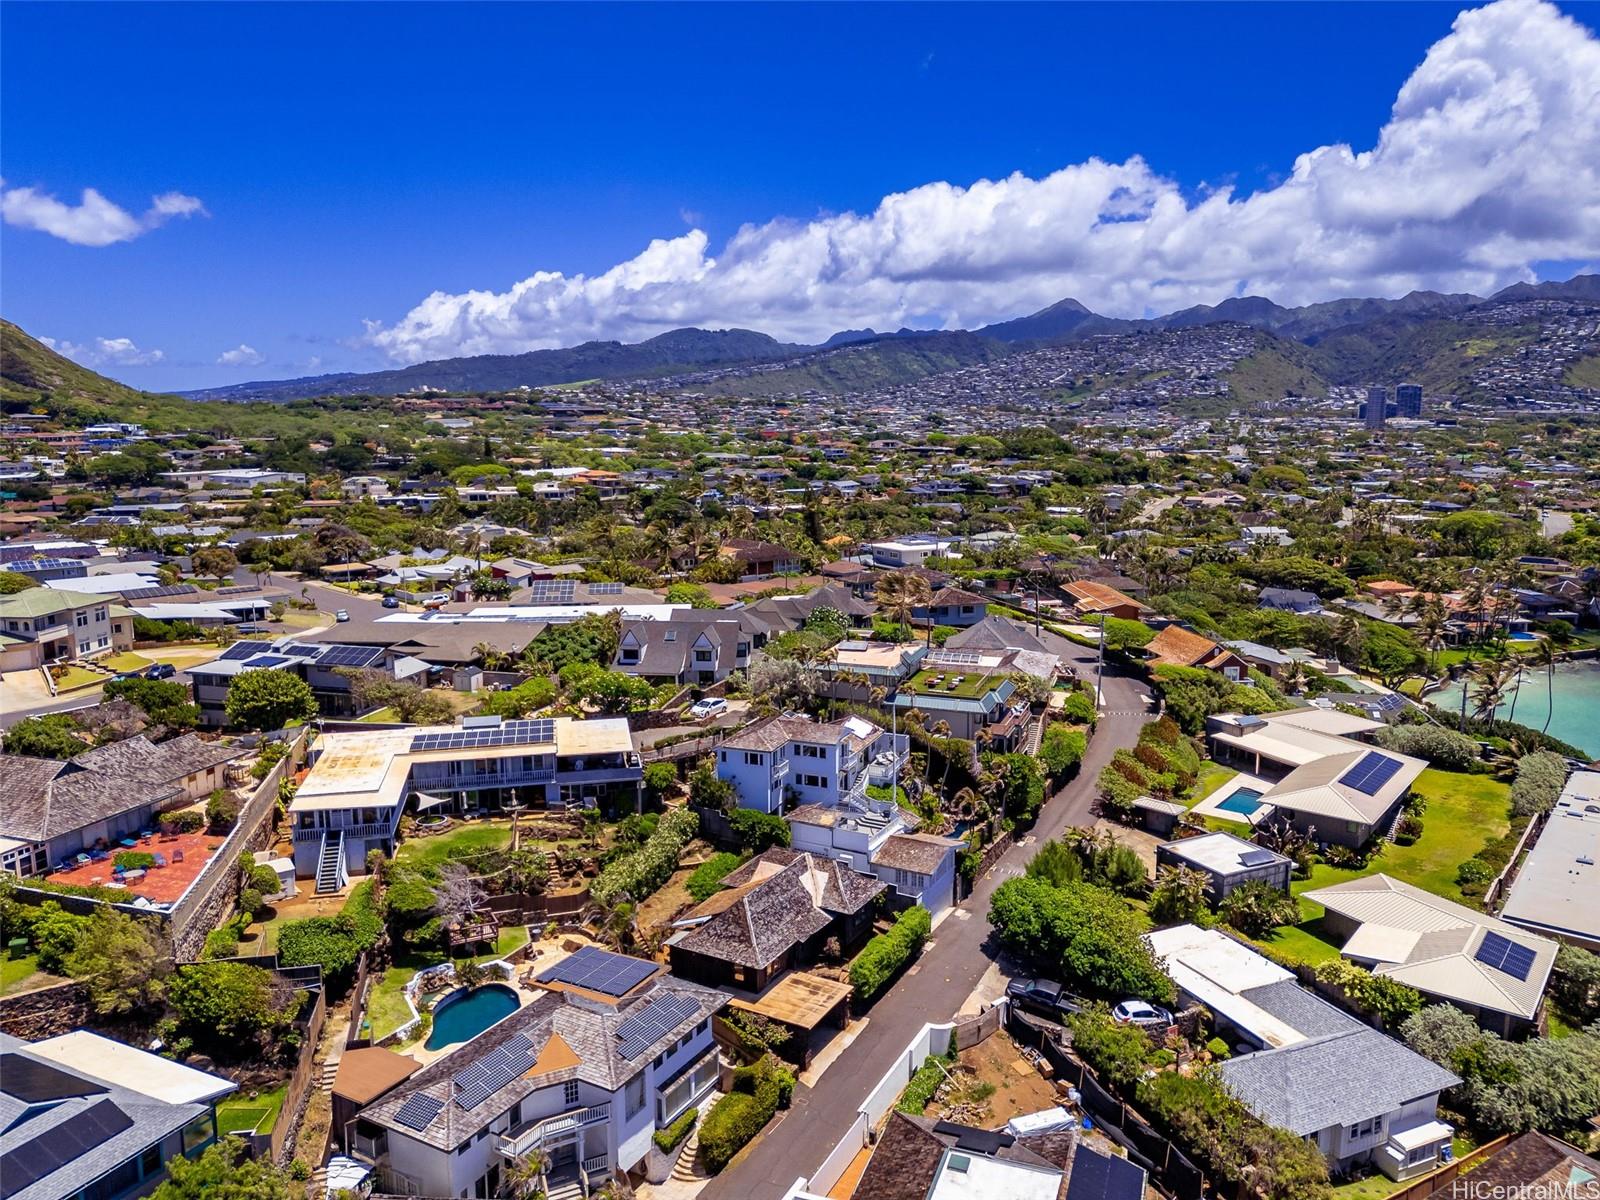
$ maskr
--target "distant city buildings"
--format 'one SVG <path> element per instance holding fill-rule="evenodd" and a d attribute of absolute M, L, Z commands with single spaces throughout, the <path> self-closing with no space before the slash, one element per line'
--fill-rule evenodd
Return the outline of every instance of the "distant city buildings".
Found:
<path fill-rule="evenodd" d="M 1365 427 L 1370 430 L 1380 430 L 1384 428 L 1387 416 L 1387 390 L 1382 387 L 1368 387 L 1364 412 Z"/>
<path fill-rule="evenodd" d="M 1423 403 L 1423 392 L 1420 385 L 1412 384 L 1400 384 L 1395 389 L 1397 416 L 1403 418 L 1421 418 Z"/>

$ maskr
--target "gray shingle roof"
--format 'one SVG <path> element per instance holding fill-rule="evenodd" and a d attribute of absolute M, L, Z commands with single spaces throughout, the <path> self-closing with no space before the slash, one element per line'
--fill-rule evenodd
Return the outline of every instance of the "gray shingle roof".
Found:
<path fill-rule="evenodd" d="M 84 767 L 74 762 L 61 762 L 0 754 L 0 831 L 0 835 L 36 842 L 44 842 L 101 820 L 107 820 L 181 795 L 182 788 L 172 783 L 159 783 Z"/>
<path fill-rule="evenodd" d="M 1223 1081 L 1252 1112 L 1268 1123 L 1305 1137 L 1330 1127 L 1346 1127 L 1395 1111 L 1409 1101 L 1427 1097 L 1461 1082 L 1457 1076 L 1376 1030 L 1358 1024 L 1355 1028 L 1225 1061 L 1220 1068 Z"/>

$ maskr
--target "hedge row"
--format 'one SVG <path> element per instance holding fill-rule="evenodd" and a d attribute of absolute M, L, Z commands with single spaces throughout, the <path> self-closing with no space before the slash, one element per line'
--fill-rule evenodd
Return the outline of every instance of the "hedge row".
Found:
<path fill-rule="evenodd" d="M 850 965 L 850 979 L 856 999 L 863 1002 L 870 1000 L 921 947 L 931 931 L 931 914 L 918 904 L 903 911 L 889 931 L 874 936 Z"/>
<path fill-rule="evenodd" d="M 1550 811 L 1558 800 L 1565 784 L 1567 772 L 1565 759 L 1559 754 L 1549 751 L 1536 751 L 1519 758 L 1511 791 L 1513 810 L 1517 815 L 1532 815 Z"/>
<path fill-rule="evenodd" d="M 698 815 L 689 809 L 675 809 L 662 817 L 654 832 L 638 850 L 614 861 L 602 871 L 591 888 L 591 895 L 600 904 L 609 905 L 625 892 L 636 904 L 663 886 L 677 868 L 683 849 L 697 835 L 699 824 Z"/>
<path fill-rule="evenodd" d="M 664 1154 L 668 1154 L 675 1150 L 688 1136 L 699 1117 L 698 1109 L 690 1108 L 665 1128 L 657 1130 L 653 1135 L 654 1144 Z"/>
<path fill-rule="evenodd" d="M 795 1084 L 794 1077 L 769 1057 L 752 1066 L 734 1071 L 733 1090 L 714 1104 L 701 1126 L 698 1151 L 699 1161 L 711 1175 L 720 1172 L 742 1148 L 761 1132 L 780 1106 L 788 1102 Z"/>

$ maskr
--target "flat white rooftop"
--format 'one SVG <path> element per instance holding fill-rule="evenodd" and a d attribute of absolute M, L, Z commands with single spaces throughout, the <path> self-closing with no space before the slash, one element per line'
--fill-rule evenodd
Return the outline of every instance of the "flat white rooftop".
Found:
<path fill-rule="evenodd" d="M 26 1045 L 28 1051 L 86 1075 L 167 1103 L 205 1103 L 235 1091 L 238 1086 L 230 1080 L 186 1066 L 86 1030 L 78 1030 Z"/>

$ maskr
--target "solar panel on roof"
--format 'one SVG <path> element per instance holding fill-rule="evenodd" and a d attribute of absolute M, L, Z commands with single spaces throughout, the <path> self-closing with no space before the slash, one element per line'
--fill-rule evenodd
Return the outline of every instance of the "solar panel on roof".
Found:
<path fill-rule="evenodd" d="M 588 589 L 591 595 L 621 595 L 624 585 L 619 582 L 603 582 L 589 585 Z"/>
<path fill-rule="evenodd" d="M 1494 932 L 1487 932 L 1475 955 L 1476 961 L 1525 982 L 1536 958 L 1535 951 Z"/>
<path fill-rule="evenodd" d="M 250 641 L 236 643 L 229 647 L 219 656 L 219 660 L 236 661 L 241 661 L 261 653 L 263 648 L 263 643 Z"/>
<path fill-rule="evenodd" d="M 102 1085 L 67 1072 L 53 1065 L 16 1053 L 0 1054 L 0 1082 L 5 1093 L 30 1104 L 73 1097 L 104 1093 L 108 1090 Z"/>
<path fill-rule="evenodd" d="M 316 645 L 292 644 L 281 648 L 283 653 L 299 657 L 314 658 L 322 654 L 323 647 Z"/>
<path fill-rule="evenodd" d="M 1338 780 L 1345 785 L 1368 796 L 1376 796 L 1400 768 L 1402 762 L 1376 751 L 1369 751 Z"/>
<path fill-rule="evenodd" d="M 258 657 L 252 658 L 249 665 L 255 668 L 274 668 L 279 667 L 291 661 L 288 657 L 275 654 L 262 654 Z"/>
<path fill-rule="evenodd" d="M 443 1108 L 443 1102 L 431 1096 L 423 1094 L 415 1094 L 407 1099 L 395 1114 L 395 1120 L 406 1127 L 420 1132 L 428 1126 Z"/>
<path fill-rule="evenodd" d="M 357 668 L 367 666 L 384 652 L 379 647 L 336 644 L 328 647 L 318 661 L 318 665 L 324 667 L 346 667 Z"/>
<path fill-rule="evenodd" d="M 0 1158 L 0 1178 L 4 1178 L 6 1195 L 11 1195 L 50 1175 L 133 1126 L 134 1122 L 114 1101 L 105 1098 L 78 1114 L 46 1130 Z"/>
<path fill-rule="evenodd" d="M 630 1060 L 636 1058 L 686 1020 L 699 1012 L 698 1004 L 679 994 L 669 993 L 650 1000 L 619 1023 L 615 1032 L 621 1056 Z"/>
<path fill-rule="evenodd" d="M 173 585 L 155 586 L 125 591 L 121 594 L 125 600 L 138 600 L 177 596 L 195 593 L 201 590 L 192 585 L 179 584 Z"/>
<path fill-rule="evenodd" d="M 1145 1172 L 1137 1165 L 1119 1156 L 1100 1154 L 1080 1144 L 1074 1153 L 1066 1200 L 1141 1200 L 1145 1194 Z"/>
<path fill-rule="evenodd" d="M 654 963 L 590 946 L 581 948 L 536 977 L 542 983 L 561 983 L 612 996 L 623 996 L 657 971 Z"/>
<path fill-rule="evenodd" d="M 528 1070 L 532 1065 L 532 1041 L 522 1034 L 515 1034 L 454 1076 L 456 1102 L 462 1109 L 471 1109 L 482 1103 L 502 1087 Z"/>

